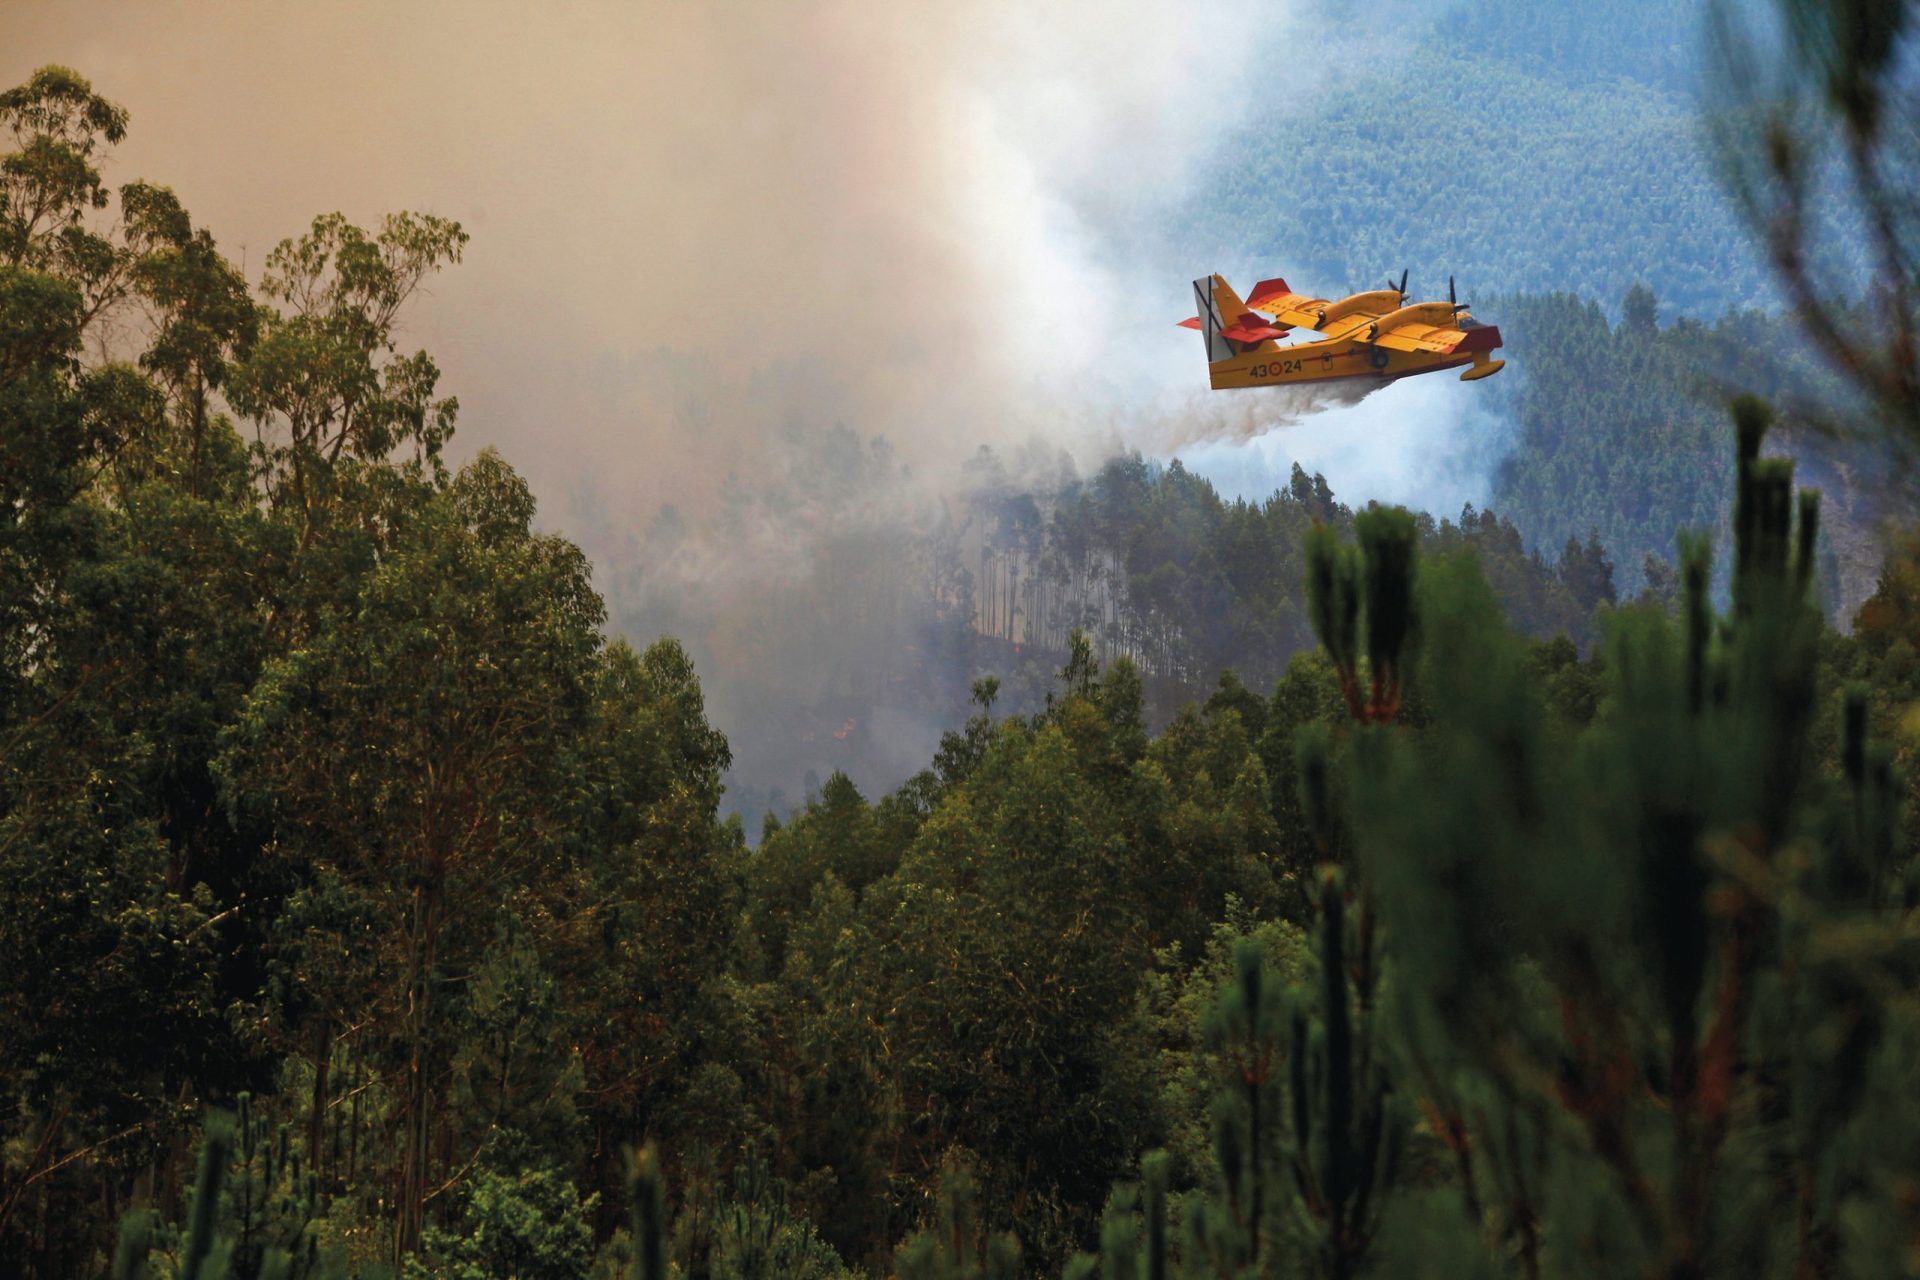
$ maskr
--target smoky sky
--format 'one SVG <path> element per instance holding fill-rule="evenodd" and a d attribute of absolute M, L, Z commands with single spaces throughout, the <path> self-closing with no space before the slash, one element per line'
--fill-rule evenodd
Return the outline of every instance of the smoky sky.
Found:
<path fill-rule="evenodd" d="M 554 507 L 589 485 L 602 503 L 648 509 L 669 495 L 689 504 L 753 460 L 767 435 L 792 421 L 827 420 L 886 435 L 908 459 L 930 462 L 1036 432 L 1156 448 L 1158 439 L 1116 440 L 1128 408 L 1196 374 L 1200 362 L 1176 330 L 1195 270 L 1137 258 L 1138 234 L 1182 193 L 1273 65 L 1302 65 L 1287 8 L 1135 1 L 1036 5 L 1007 0 L 891 5 L 849 0 L 527 4 L 523 3 L 12 4 L 0 19 L 0 74 L 13 84 L 47 61 L 72 64 L 134 116 L 108 177 L 166 182 L 254 277 L 268 248 L 328 209 L 368 223 L 400 207 L 456 217 L 473 233 L 465 262 L 439 278 L 408 319 L 407 337 L 434 352 L 462 406 L 461 451 L 498 443 Z"/>

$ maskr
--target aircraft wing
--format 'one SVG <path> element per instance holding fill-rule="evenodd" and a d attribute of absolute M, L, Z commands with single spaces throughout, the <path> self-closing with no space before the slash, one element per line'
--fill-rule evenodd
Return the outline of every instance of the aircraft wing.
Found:
<path fill-rule="evenodd" d="M 1254 288 L 1246 305 L 1253 310 L 1269 314 L 1282 325 L 1317 331 L 1320 322 L 1319 313 L 1327 304 L 1327 300 L 1309 297 L 1292 291 L 1283 278 L 1259 282 Z"/>
<path fill-rule="evenodd" d="M 1461 330 L 1445 327 L 1410 324 L 1397 327 L 1374 338 L 1372 344 L 1383 348 L 1405 352 L 1451 353 L 1466 336 Z"/>
<path fill-rule="evenodd" d="M 1362 309 L 1350 312 L 1340 317 L 1327 325 L 1321 330 L 1326 340 L 1336 340 L 1361 335 L 1385 313 Z"/>
<path fill-rule="evenodd" d="M 1371 344 L 1387 349 L 1413 353 L 1451 354 L 1458 352 L 1491 349 L 1500 345 L 1497 327 L 1480 324 L 1469 319 L 1460 327 L 1443 325 L 1437 326 L 1413 323 L 1398 326 L 1373 338 Z"/>

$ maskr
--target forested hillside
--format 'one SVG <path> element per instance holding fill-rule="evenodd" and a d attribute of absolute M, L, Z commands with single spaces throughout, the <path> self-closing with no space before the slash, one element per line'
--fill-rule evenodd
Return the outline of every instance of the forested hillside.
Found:
<path fill-rule="evenodd" d="M 792 804 L 837 768 L 869 787 L 889 787 L 907 773 L 886 732 L 919 725 L 927 747 L 963 716 L 970 680 L 990 672 L 1002 678 L 1004 710 L 1036 711 L 1077 627 L 1104 661 L 1126 654 L 1144 678 L 1149 722 L 1158 727 L 1228 670 L 1264 689 L 1313 641 L 1303 575 L 1306 538 L 1315 521 L 1348 530 L 1355 512 L 1320 478 L 1300 471 L 1265 501 L 1227 500 L 1183 465 L 1123 456 L 1082 477 L 1066 462 L 1036 468 L 982 449 L 942 508 L 916 520 L 897 465 L 882 445 L 838 431 L 795 450 L 796 461 L 757 484 L 737 483 L 718 522 L 703 533 L 674 515 L 635 560 L 660 574 L 682 549 L 803 510 L 810 535 L 834 526 L 817 512 L 882 507 L 884 516 L 812 542 L 816 571 L 795 585 L 757 590 L 723 616 L 701 612 L 702 584 L 674 575 L 615 584 L 616 616 L 630 628 L 665 627 L 726 636 L 739 652 L 711 654 L 725 669 L 759 673 L 751 702 L 762 714 L 738 736 L 734 803 L 749 821 Z M 1472 548 L 1513 624 L 1536 639 L 1565 635 L 1584 653 L 1598 635 L 1595 607 L 1642 593 L 1672 594 L 1682 533 L 1702 532 L 1726 548 L 1733 470 L 1724 439 L 1725 403 L 1735 388 L 1756 391 L 1793 410 L 1773 432 L 1769 450 L 1794 457 L 1828 496 L 1819 555 L 1821 606 L 1843 623 L 1875 587 L 1888 463 L 1822 426 L 1860 411 L 1826 357 L 1787 318 L 1742 311 L 1708 323 L 1674 315 L 1647 285 L 1634 285 L 1611 322 L 1598 301 L 1562 294 L 1493 298 L 1483 310 L 1501 321 L 1513 369 L 1475 389 L 1513 426 L 1509 452 L 1493 476 L 1490 510 L 1419 515 L 1417 528 L 1428 552 Z M 827 671 L 797 669 L 782 656 L 819 650 L 838 655 Z M 828 642 L 849 614 L 868 621 L 859 640 Z"/>
<path fill-rule="evenodd" d="M 705 527 L 665 512 L 635 559 L 641 574 L 613 584 L 614 619 L 631 632 L 671 629 L 706 638 L 702 664 L 725 672 L 741 715 L 728 805 L 755 829 L 764 812 L 785 813 L 837 769 L 867 788 L 889 789 L 917 769 L 944 731 L 966 718 L 972 681 L 990 673 L 1001 682 L 1000 709 L 1027 715 L 1043 708 L 1077 629 L 1103 663 L 1125 655 L 1142 677 L 1148 723 L 1159 728 L 1229 671 L 1265 689 L 1313 642 L 1304 576 L 1307 539 L 1316 524 L 1350 530 L 1355 515 L 1320 478 L 1295 469 L 1288 486 L 1261 502 L 1229 501 L 1180 464 L 1117 456 L 1085 478 L 1063 464 L 1037 474 L 981 449 L 948 502 L 918 506 L 885 445 L 836 430 L 797 449 L 795 464 L 730 488 L 726 507 Z M 1596 635 L 1596 608 L 1618 599 L 1614 562 L 1598 540 L 1573 533 L 1541 550 L 1511 520 L 1471 509 L 1417 520 L 1423 547 L 1432 552 L 1472 549 L 1517 626 L 1541 639 L 1564 635 L 1584 652 Z M 705 582 L 684 567 L 707 565 L 729 531 L 767 523 L 791 527 L 808 541 L 807 571 L 741 591 Z M 902 741 L 922 743 L 920 758 L 903 753 Z"/>
<path fill-rule="evenodd" d="M 1497 7 L 1465 3 L 1441 10 L 1426 40 L 1450 45 L 1463 54 L 1486 57 L 1568 85 L 1607 87 L 1626 82 L 1680 95 L 1695 93 L 1708 78 L 1706 39 L 1709 5 L 1628 0 L 1611 7 L 1606 15 L 1572 13 L 1549 4 L 1528 3 Z M 1767 16 L 1767 5 L 1749 0 L 1732 0 L 1721 8 L 1751 20 Z"/>
<path fill-rule="evenodd" d="M 1859 411 L 1827 359 L 1784 317 L 1745 312 L 1706 322 L 1660 316 L 1662 302 L 1646 285 L 1637 285 L 1624 297 L 1621 320 L 1610 324 L 1598 302 L 1567 295 L 1502 298 L 1488 312 L 1499 315 L 1519 377 L 1497 381 L 1488 392 L 1516 425 L 1511 451 L 1494 475 L 1494 505 L 1523 531 L 1530 546 L 1550 547 L 1595 534 L 1618 565 L 1621 588 L 1636 592 L 1644 581 L 1647 558 L 1674 564 L 1677 530 L 1723 530 L 1728 522 L 1732 470 L 1724 446 L 1724 403 L 1735 388 L 1758 392 L 1801 412 L 1797 421 L 1776 432 L 1774 448 L 1797 457 L 1825 491 L 1829 504 L 1822 564 L 1824 603 L 1830 611 L 1852 610 L 1871 591 L 1879 557 L 1877 526 L 1883 514 L 1885 463 L 1821 427 Z"/>

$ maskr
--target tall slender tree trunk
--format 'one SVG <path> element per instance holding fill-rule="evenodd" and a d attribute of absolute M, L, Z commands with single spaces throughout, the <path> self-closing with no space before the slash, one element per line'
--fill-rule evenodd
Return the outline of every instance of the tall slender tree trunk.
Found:
<path fill-rule="evenodd" d="M 346 1186 L 351 1187 L 358 1186 L 358 1148 L 361 1129 L 361 1097 L 366 1081 L 365 1056 L 365 1043 L 361 1034 L 356 1034 L 352 1073 L 353 1093 L 349 1118 Z"/>
<path fill-rule="evenodd" d="M 314 1050 L 314 1078 L 307 1137 L 307 1165 L 324 1186 L 331 1166 L 325 1157 L 326 1121 L 328 1106 L 333 1038 L 330 1018 L 324 1012 L 316 1021 Z"/>
<path fill-rule="evenodd" d="M 1005 590 L 1006 598 L 1005 627 L 1005 637 L 1010 644 L 1014 639 L 1014 624 L 1018 586 L 1018 563 L 1014 555 L 1010 554 L 1008 558 L 1008 567 Z"/>
<path fill-rule="evenodd" d="M 408 995 L 409 1057 L 403 1102 L 403 1153 L 396 1207 L 394 1258 L 396 1264 L 419 1248 L 423 1224 L 429 1150 L 428 1116 L 427 1037 L 430 996 L 441 887 L 437 871 L 423 873 L 414 886 L 409 990 Z"/>

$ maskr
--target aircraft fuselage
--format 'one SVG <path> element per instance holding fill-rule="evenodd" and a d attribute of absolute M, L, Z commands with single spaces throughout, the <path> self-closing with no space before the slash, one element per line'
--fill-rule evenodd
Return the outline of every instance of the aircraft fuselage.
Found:
<path fill-rule="evenodd" d="M 1209 366 L 1213 390 L 1368 377 L 1384 381 L 1474 364 L 1480 366 L 1464 376 L 1470 379 L 1487 376 L 1502 367 L 1504 362 L 1489 359 L 1486 352 L 1456 352 L 1443 355 L 1394 351 L 1344 338 L 1257 350 Z"/>

